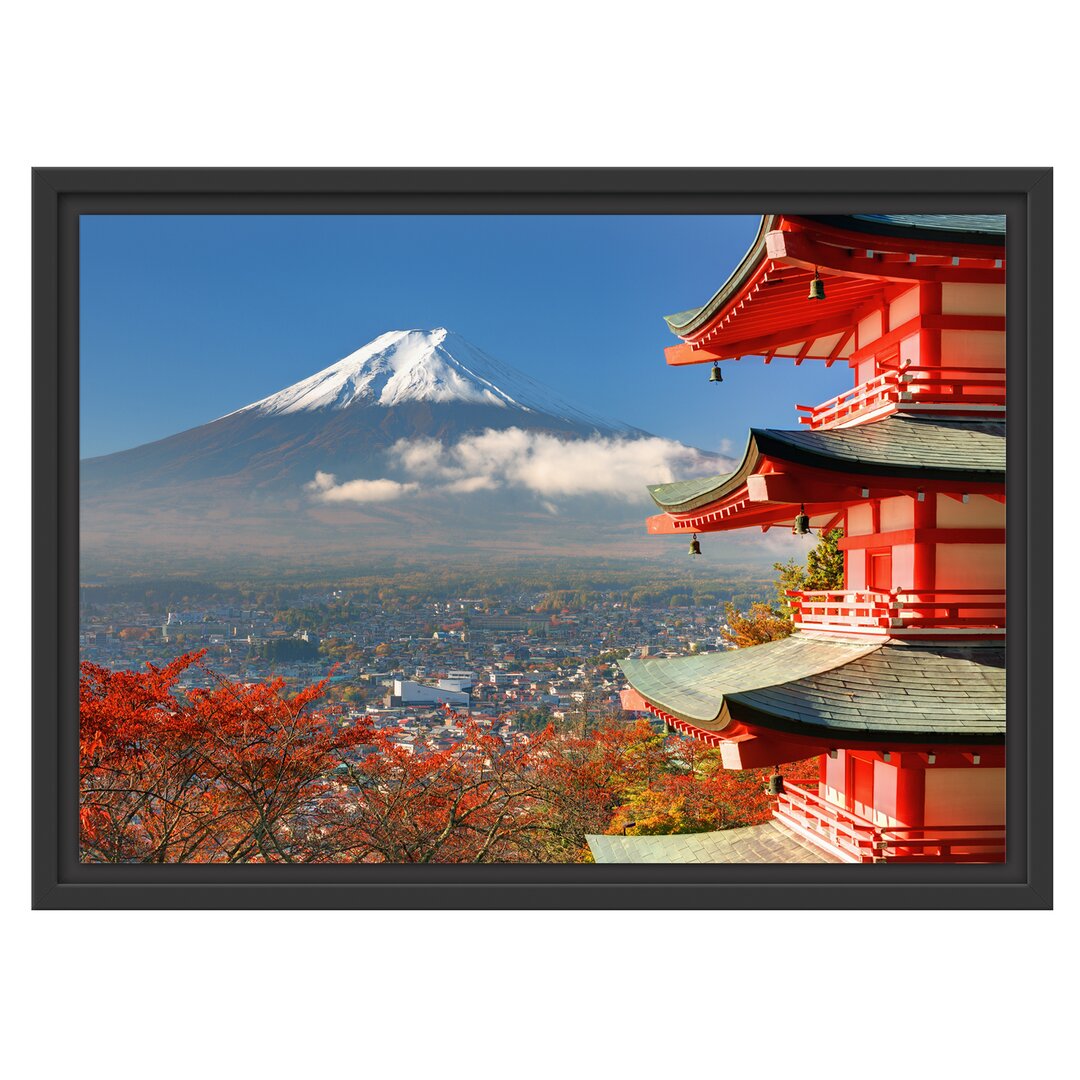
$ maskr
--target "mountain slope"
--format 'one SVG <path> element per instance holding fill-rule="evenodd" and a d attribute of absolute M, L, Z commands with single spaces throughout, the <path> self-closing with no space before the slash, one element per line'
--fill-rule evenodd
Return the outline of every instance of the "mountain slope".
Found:
<path fill-rule="evenodd" d="M 567 403 L 526 376 L 498 361 L 441 327 L 433 331 L 393 331 L 383 335 L 323 371 L 208 424 L 139 447 L 82 462 L 82 491 L 84 499 L 125 488 L 130 491 L 231 479 L 247 489 L 287 488 L 310 479 L 316 471 L 343 472 L 359 477 L 374 476 L 384 466 L 379 456 L 400 439 L 429 438 L 450 441 L 470 432 L 511 427 L 581 438 L 596 434 L 635 437 L 646 434 L 622 424 L 589 415 Z"/>
<path fill-rule="evenodd" d="M 136 448 L 81 462 L 81 541 L 84 566 L 151 558 L 204 562 L 212 554 L 241 561 L 249 557 L 357 559 L 416 550 L 418 557 L 497 546 L 501 552 L 584 549 L 604 535 L 621 544 L 647 543 L 642 526 L 644 483 L 666 478 L 655 470 L 685 456 L 705 472 L 717 472 L 716 459 L 585 412 L 443 328 L 387 332 L 321 372 L 209 423 Z M 552 502 L 552 485 L 579 477 L 593 497 Z M 403 546 L 403 535 L 419 543 Z"/>

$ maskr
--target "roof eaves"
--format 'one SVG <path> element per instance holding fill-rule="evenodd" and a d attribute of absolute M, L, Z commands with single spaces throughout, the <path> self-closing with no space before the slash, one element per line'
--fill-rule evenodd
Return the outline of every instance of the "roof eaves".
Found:
<path fill-rule="evenodd" d="M 772 227 L 778 215 L 762 215 L 759 231 L 749 249 L 728 279 L 714 295 L 702 306 L 664 317 L 669 329 L 677 336 L 683 337 L 696 331 L 706 321 L 722 308 L 725 302 L 743 286 L 761 262 L 766 250 L 766 234 Z"/>
<path fill-rule="evenodd" d="M 805 218 L 848 231 L 880 235 L 894 238 L 915 239 L 922 238 L 939 242 L 951 241 L 968 244 L 985 244 L 989 246 L 1001 246 L 1005 243 L 1006 215 L 938 214 L 854 214 L 850 215 L 812 215 Z"/>
<path fill-rule="evenodd" d="M 708 505 L 733 492 L 743 483 L 757 465 L 760 456 L 755 441 L 756 429 L 751 429 L 741 463 L 734 472 L 705 477 L 698 480 L 678 481 L 666 484 L 648 485 L 648 490 L 654 502 L 661 510 L 671 513 L 682 513 Z"/>

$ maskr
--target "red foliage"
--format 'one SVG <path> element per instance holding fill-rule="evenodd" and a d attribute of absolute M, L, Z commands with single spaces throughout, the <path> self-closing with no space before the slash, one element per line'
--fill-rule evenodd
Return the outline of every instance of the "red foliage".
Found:
<path fill-rule="evenodd" d="M 149 664 L 147 672 L 113 671 L 84 662 L 80 682 L 80 821 L 83 858 L 90 861 L 291 861 L 290 838 L 297 817 L 324 793 L 327 776 L 347 750 L 370 735 L 370 725 L 340 726 L 329 715 L 311 710 L 326 685 L 322 682 L 288 698 L 282 680 L 248 686 L 217 678 L 202 665 L 202 653 L 185 654 L 160 669 Z M 198 666 L 216 686 L 180 694 L 176 686 L 181 673 Z"/>
<path fill-rule="evenodd" d="M 84 663 L 80 683 L 80 816 L 82 856 L 86 861 L 227 862 L 573 862 L 588 859 L 585 834 L 606 832 L 684 832 L 751 824 L 768 819 L 774 801 L 764 791 L 770 769 L 739 773 L 722 770 L 718 752 L 691 740 L 662 737 L 647 724 L 608 720 L 586 736 L 548 729 L 508 744 L 496 732 L 446 708 L 465 735 L 447 747 L 432 749 L 394 729 L 376 730 L 366 718 L 347 725 L 330 709 L 314 707 L 326 685 L 322 682 L 289 697 L 281 680 L 249 685 L 227 681 L 205 667 L 200 652 L 142 672 L 117 672 Z M 816 780 L 817 764 L 809 761 L 780 770 L 792 779 Z M 210 687 L 183 691 L 177 686 L 182 673 L 195 668 Z"/>
<path fill-rule="evenodd" d="M 785 765 L 775 769 L 726 770 L 722 766 L 720 752 L 690 738 L 671 737 L 668 741 L 671 769 L 658 775 L 654 782 L 644 787 L 616 811 L 606 831 L 610 833 L 645 834 L 666 834 L 705 831 L 759 824 L 771 819 L 776 799 L 768 793 L 768 780 L 776 772 L 795 782 L 816 784 L 819 770 L 817 757 Z"/>
<path fill-rule="evenodd" d="M 347 763 L 336 776 L 332 796 L 319 804 L 318 825 L 309 839 L 312 857 L 322 861 L 364 861 L 405 863 L 515 861 L 525 857 L 529 834 L 536 832 L 539 809 L 536 799 L 534 759 L 543 739 L 507 748 L 500 737 L 467 721 L 464 738 L 448 749 L 420 750 L 396 740 L 396 729 L 372 731 L 362 754 Z"/>

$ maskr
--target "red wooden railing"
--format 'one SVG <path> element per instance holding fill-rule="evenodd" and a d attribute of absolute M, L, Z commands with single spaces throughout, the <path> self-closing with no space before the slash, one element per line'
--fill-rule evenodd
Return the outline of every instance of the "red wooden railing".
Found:
<path fill-rule="evenodd" d="M 869 630 L 891 631 L 934 629 L 963 629 L 1004 631 L 1006 619 L 1005 589 L 944 589 L 940 590 L 896 590 L 889 592 L 859 590 L 785 591 L 793 610 L 793 621 L 797 627 L 807 629 Z"/>
<path fill-rule="evenodd" d="M 896 400 L 900 390 L 899 373 L 890 371 L 877 376 L 817 406 L 796 404 L 796 410 L 809 414 L 799 417 L 799 422 L 810 426 L 813 430 L 834 425 Z"/>
<path fill-rule="evenodd" d="M 1006 383 L 1004 371 L 975 367 L 908 368 L 898 371 L 887 371 L 817 406 L 796 405 L 800 423 L 809 425 L 812 430 L 833 427 L 852 421 L 862 415 L 887 407 L 894 411 L 904 408 L 917 409 L 920 405 L 961 406 L 968 412 L 971 406 L 983 407 L 989 412 L 1001 411 L 1006 401 Z"/>
<path fill-rule="evenodd" d="M 877 825 L 869 819 L 840 807 L 805 787 L 785 780 L 785 790 L 779 794 L 775 817 L 826 851 L 848 862 L 1002 862 L 1005 857 L 1005 827 L 996 825 L 962 825 L 907 827 Z"/>

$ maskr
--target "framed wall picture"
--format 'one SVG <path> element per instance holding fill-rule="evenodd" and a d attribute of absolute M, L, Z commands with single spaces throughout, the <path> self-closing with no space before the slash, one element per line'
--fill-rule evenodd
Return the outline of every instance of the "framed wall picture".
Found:
<path fill-rule="evenodd" d="M 34 906 L 41 907 L 419 908 L 1044 907 L 1051 906 L 1051 172 L 1043 169 L 809 170 L 230 170 L 42 169 L 34 173 Z"/>

